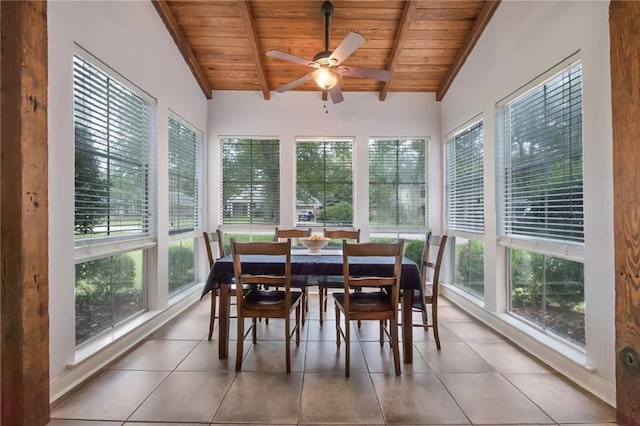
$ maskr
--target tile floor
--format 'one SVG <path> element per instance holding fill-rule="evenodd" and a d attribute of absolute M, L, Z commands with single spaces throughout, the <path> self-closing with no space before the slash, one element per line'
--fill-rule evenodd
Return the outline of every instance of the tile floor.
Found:
<path fill-rule="evenodd" d="M 329 308 L 328 319 L 323 328 L 319 326 L 317 297 L 312 295 L 309 319 L 302 331 L 303 340 L 298 348 L 292 343 L 292 373 L 285 374 L 282 321 L 273 320 L 267 325 L 261 323 L 258 345 L 246 344 L 242 373 L 235 373 L 235 341 L 230 342 L 230 359 L 218 360 L 217 341 L 207 341 L 209 298 L 204 299 L 149 337 L 141 345 L 90 382 L 52 408 L 50 426 L 179 425 L 239 424 L 246 425 L 347 425 L 351 424 L 438 425 L 520 425 L 614 425 L 615 410 L 591 395 L 580 390 L 544 365 L 528 356 L 443 299 L 440 312 L 442 351 L 437 351 L 430 332 L 414 328 L 414 363 L 403 366 L 402 376 L 395 377 L 389 346 L 379 347 L 377 322 L 365 322 L 360 330 L 352 333 L 351 378 L 344 378 L 344 351 L 336 349 L 333 306 Z M 235 338 L 235 323 L 232 319 L 231 334 Z"/>

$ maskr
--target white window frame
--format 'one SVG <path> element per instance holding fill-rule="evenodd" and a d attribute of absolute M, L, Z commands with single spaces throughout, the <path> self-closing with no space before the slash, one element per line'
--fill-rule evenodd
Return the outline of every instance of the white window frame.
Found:
<path fill-rule="evenodd" d="M 581 62 L 579 54 L 574 54 L 543 73 L 527 84 L 496 103 L 496 177 L 497 183 L 496 190 L 498 244 L 504 247 L 520 249 L 528 251 L 580 262 L 584 262 L 584 242 L 553 240 L 536 237 L 531 237 L 519 235 L 506 235 L 504 221 L 506 205 L 506 198 L 505 191 L 506 179 L 505 172 L 509 159 L 506 158 L 504 144 L 507 143 L 500 121 L 500 111 L 559 75 L 566 72 L 572 67 Z M 582 146 L 582 155 L 584 155 L 584 146 Z M 584 174 L 584 162 L 582 170 Z M 583 212 L 584 210 L 584 198 L 583 200 Z"/>

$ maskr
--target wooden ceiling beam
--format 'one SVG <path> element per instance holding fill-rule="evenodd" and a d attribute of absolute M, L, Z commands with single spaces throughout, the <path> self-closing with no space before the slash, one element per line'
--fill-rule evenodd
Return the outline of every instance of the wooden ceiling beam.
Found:
<path fill-rule="evenodd" d="M 212 99 L 212 94 L 211 87 L 202 70 L 192 50 L 174 16 L 170 9 L 166 0 L 152 0 L 152 3 L 172 37 L 175 43 L 192 72 L 193 75 L 207 99 Z"/>
<path fill-rule="evenodd" d="M 404 44 L 414 15 L 417 8 L 417 0 L 410 0 L 406 2 L 402 15 L 400 23 L 393 46 L 391 55 L 386 68 L 392 72 L 395 70 L 399 56 Z M 380 101 L 385 101 L 391 84 L 391 80 L 383 83 L 379 95 Z"/>
<path fill-rule="evenodd" d="M 444 77 L 436 93 L 436 100 L 441 101 L 444 97 L 446 93 L 474 47 L 476 43 L 491 19 L 501 0 L 487 0 L 480 12 L 473 26 L 469 32 L 465 40 L 460 48 L 454 61 Z"/>
<path fill-rule="evenodd" d="M 246 31 L 251 50 L 252 51 L 256 67 L 256 72 L 265 101 L 270 99 L 270 89 L 266 79 L 263 60 L 263 56 L 258 45 L 258 41 L 250 7 L 248 0 L 238 0 L 241 15 Z"/>

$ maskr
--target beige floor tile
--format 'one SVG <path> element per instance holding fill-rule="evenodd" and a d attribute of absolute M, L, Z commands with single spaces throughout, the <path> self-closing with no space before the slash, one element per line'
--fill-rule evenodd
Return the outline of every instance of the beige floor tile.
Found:
<path fill-rule="evenodd" d="M 387 423 L 402 424 L 469 424 L 467 419 L 454 400 L 434 374 L 404 374 L 398 377 L 391 375 L 372 374 L 371 377 Z"/>
<path fill-rule="evenodd" d="M 77 393 L 57 406 L 51 414 L 51 418 L 70 419 L 111 420 L 126 420 L 153 390 L 168 376 L 169 372 L 151 371 L 138 371 L 108 370 L 96 379 L 80 389 Z"/>
<path fill-rule="evenodd" d="M 305 372 L 317 373 L 340 374 L 344 375 L 345 367 L 345 344 L 343 341 L 338 349 L 336 342 L 320 341 L 308 341 L 307 346 L 305 365 Z M 350 372 L 367 372 L 367 368 L 362 350 L 358 342 L 351 342 L 350 351 Z"/>
<path fill-rule="evenodd" d="M 438 376 L 472 424 L 532 423 L 547 424 L 555 423 L 545 413 L 498 373 L 464 374 L 439 374 Z"/>
<path fill-rule="evenodd" d="M 73 420 L 51 420 L 46 426 L 120 426 L 123 422 L 109 422 L 95 421 Z"/>
<path fill-rule="evenodd" d="M 559 423 L 584 423 L 599 422 L 603 423 L 614 422 L 616 417 L 615 409 L 606 404 L 592 395 L 576 387 L 557 374 L 547 373 L 543 374 L 505 374 L 506 378 L 525 394 L 554 420 Z"/>
<path fill-rule="evenodd" d="M 476 321 L 473 317 L 459 308 L 452 305 L 442 305 L 439 298 L 438 309 L 438 316 L 439 320 L 450 321 Z"/>
<path fill-rule="evenodd" d="M 371 373 L 382 373 L 395 375 L 395 370 L 393 357 L 390 344 L 386 342 L 382 348 L 378 342 L 361 342 L 360 345 L 363 352 L 368 371 Z M 434 371 L 413 345 L 413 360 L 412 364 L 404 364 L 403 346 L 400 343 L 399 352 L 402 374 L 409 373 L 430 373 Z"/>
<path fill-rule="evenodd" d="M 210 422 L 227 392 L 235 376 L 233 373 L 217 372 L 174 372 L 161 384 L 133 414 L 129 420 L 134 421 L 200 422 Z"/>
<path fill-rule="evenodd" d="M 553 371 L 550 367 L 530 356 L 508 342 L 485 342 L 481 343 L 469 343 L 470 347 L 479 354 L 500 373 L 543 373 Z"/>
<path fill-rule="evenodd" d="M 255 423 L 264 425 L 270 423 L 297 424 L 299 415 L 300 397 L 302 386 L 302 373 L 281 373 L 247 372 L 243 371 L 237 375 L 221 405 L 214 419 L 214 423 Z"/>
<path fill-rule="evenodd" d="M 447 327 L 447 323 L 443 321 L 439 321 L 439 334 L 441 345 L 444 345 L 451 342 L 455 343 L 459 343 L 464 341 L 457 334 Z M 413 327 L 413 342 L 430 342 L 430 344 L 435 345 L 433 329 L 429 328 L 426 330 L 422 327 Z"/>
<path fill-rule="evenodd" d="M 157 330 L 148 337 L 151 339 L 194 340 L 206 339 L 208 335 L 210 312 L 210 299 L 208 294 L 202 301 L 198 302 L 192 307 L 181 314 L 177 319 L 166 324 Z M 217 320 L 215 334 L 217 335 Z"/>
<path fill-rule="evenodd" d="M 382 413 L 369 375 L 361 373 L 352 373 L 348 379 L 339 374 L 334 375 L 309 373 L 305 374 L 300 410 L 300 424 L 333 424 L 337 423 L 354 424 L 384 424 Z"/>
<path fill-rule="evenodd" d="M 442 323 L 450 330 L 457 335 L 464 341 L 468 343 L 473 342 L 482 342 L 505 341 L 501 336 L 479 322 L 477 321 L 453 321 L 441 320 L 438 324 Z"/>
<path fill-rule="evenodd" d="M 195 347 L 177 367 L 175 371 L 235 371 L 236 350 L 237 346 L 235 341 L 230 343 L 228 349 L 228 359 L 220 359 L 218 354 L 219 348 L 218 341 L 213 340 L 211 341 L 203 340 Z M 245 353 L 250 349 L 251 345 L 245 345 L 244 349 Z"/>
<path fill-rule="evenodd" d="M 161 422 L 163 423 L 155 422 L 151 423 L 145 422 L 127 422 L 123 424 L 125 425 L 123 426 L 201 426 L 204 424 L 202 423 L 167 423 Z"/>
<path fill-rule="evenodd" d="M 258 340 L 257 344 L 253 345 L 249 339 L 244 344 L 245 355 L 242 364 L 242 371 L 250 371 L 265 372 L 282 373 L 286 374 L 285 349 L 285 341 Z M 304 361 L 306 346 L 306 342 L 301 342 L 298 347 L 293 340 L 290 344 L 291 368 L 291 372 L 302 372 L 304 368 Z M 234 369 L 235 367 L 235 357 L 234 359 Z M 236 350 L 234 349 L 234 357 Z"/>
<path fill-rule="evenodd" d="M 114 365 L 111 369 L 134 370 L 166 370 L 170 371 L 176 368 L 179 363 L 198 345 L 199 341 L 179 340 L 147 340 L 141 345 Z"/>
<path fill-rule="evenodd" d="M 443 345 L 441 350 L 437 350 L 435 344 L 428 342 L 416 342 L 414 345 L 433 370 L 439 373 L 483 373 L 496 371 L 491 365 L 465 343 L 455 343 L 451 342 Z"/>
<path fill-rule="evenodd" d="M 285 329 L 285 323 L 284 319 L 276 318 L 270 318 L 268 324 L 264 321 L 258 321 L 257 334 L 258 340 L 267 341 L 265 340 L 284 341 L 286 336 Z M 306 336 L 308 327 L 300 327 L 301 340 L 306 340 Z M 251 323 L 251 319 L 245 319 L 245 333 L 248 330 Z M 295 323 L 293 316 L 290 322 L 290 330 L 293 330 Z M 235 327 L 232 332 L 237 335 Z M 295 340 L 295 333 L 291 339 Z M 247 337 L 250 339 L 251 334 Z"/>

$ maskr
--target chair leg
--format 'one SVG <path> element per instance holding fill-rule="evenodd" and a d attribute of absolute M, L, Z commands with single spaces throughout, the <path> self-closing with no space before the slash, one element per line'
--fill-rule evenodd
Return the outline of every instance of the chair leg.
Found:
<path fill-rule="evenodd" d="M 422 312 L 422 319 L 423 327 L 425 331 L 428 331 L 429 325 L 428 314 L 426 308 L 425 306 L 425 308 Z"/>
<path fill-rule="evenodd" d="M 391 343 L 393 355 L 395 371 L 395 376 L 401 376 L 400 363 L 399 347 L 398 330 L 398 323 L 397 319 L 391 319 Z"/>
<path fill-rule="evenodd" d="M 216 313 L 216 307 L 217 291 L 219 290 L 211 290 L 211 300 L 210 321 L 209 328 L 208 341 L 212 340 L 212 336 L 214 328 Z"/>
<path fill-rule="evenodd" d="M 286 373 L 290 373 L 291 369 L 290 362 L 291 357 L 290 344 L 291 340 L 290 321 L 290 314 L 285 315 L 285 343 L 286 365 Z M 296 315 L 298 318 L 299 313 L 296 311 Z"/>
<path fill-rule="evenodd" d="M 253 344 L 256 344 L 257 342 L 257 320 L 256 318 L 252 318 L 252 340 Z"/>
<path fill-rule="evenodd" d="M 434 305 L 432 308 L 432 323 L 431 327 L 433 328 L 434 338 L 436 343 L 437 349 L 437 350 L 441 350 L 441 346 L 440 342 L 438 328 L 437 313 L 437 309 Z"/>
<path fill-rule="evenodd" d="M 236 365 L 235 370 L 240 372 L 241 368 L 243 355 L 244 330 L 244 318 L 238 315 L 237 322 L 237 338 L 236 361 Z"/>
<path fill-rule="evenodd" d="M 296 346 L 299 346 L 300 342 L 300 318 L 301 314 L 300 310 L 300 306 L 299 305 L 296 309 Z"/>
<path fill-rule="evenodd" d="M 323 326 L 324 318 L 324 310 L 326 310 L 326 303 L 323 296 L 324 290 L 323 286 L 319 286 L 319 320 L 320 326 Z"/>
<path fill-rule="evenodd" d="M 340 312 L 337 306 L 335 308 L 335 318 L 336 338 L 336 342 L 338 349 L 340 346 L 341 339 L 340 324 Z"/>
<path fill-rule="evenodd" d="M 345 317 L 345 328 L 346 326 L 345 333 L 345 377 L 350 377 L 350 325 L 349 323 L 350 321 L 346 314 Z"/>

